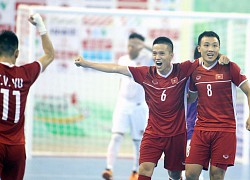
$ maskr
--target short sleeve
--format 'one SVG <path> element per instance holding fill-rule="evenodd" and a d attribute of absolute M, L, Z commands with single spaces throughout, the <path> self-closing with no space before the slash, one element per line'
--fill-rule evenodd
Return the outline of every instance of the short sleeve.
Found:
<path fill-rule="evenodd" d="M 241 84 L 247 80 L 247 77 L 241 73 L 241 69 L 240 68 L 236 63 L 230 62 L 230 70 L 232 81 L 236 86 L 240 86 Z"/>
<path fill-rule="evenodd" d="M 128 66 L 128 70 L 129 70 L 135 82 L 140 83 L 138 84 L 142 84 L 146 76 L 146 74 L 148 69 L 149 68 L 144 66 L 140 67 L 136 67 Z"/>
<path fill-rule="evenodd" d="M 194 71 L 198 66 L 199 65 L 199 61 L 198 59 L 196 60 L 192 60 L 194 61 L 188 60 L 181 63 L 182 73 L 183 71 L 188 78 Z"/>
<path fill-rule="evenodd" d="M 32 62 L 34 63 L 30 63 L 23 66 L 25 70 L 26 75 L 29 79 L 32 82 L 30 83 L 34 83 L 34 82 L 37 78 L 41 72 L 42 70 L 42 68 L 40 62 L 36 61 Z"/>

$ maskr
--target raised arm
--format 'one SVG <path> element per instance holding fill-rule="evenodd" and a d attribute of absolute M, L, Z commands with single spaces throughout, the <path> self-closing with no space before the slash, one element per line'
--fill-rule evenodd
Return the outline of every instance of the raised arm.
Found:
<path fill-rule="evenodd" d="M 248 118 L 246 122 L 246 129 L 250 131 L 250 85 L 248 81 L 247 81 L 243 83 L 240 87 L 241 90 L 246 94 L 248 101 L 249 110 L 249 114 Z"/>
<path fill-rule="evenodd" d="M 30 16 L 29 20 L 32 24 L 36 26 L 39 33 L 40 33 L 42 42 L 42 46 L 44 53 L 44 55 L 37 60 L 42 64 L 43 69 L 41 70 L 44 71 L 47 67 L 54 59 L 54 49 L 47 32 L 46 28 L 42 19 L 40 15 L 39 14 L 35 14 L 31 16 Z"/>
<path fill-rule="evenodd" d="M 122 66 L 117 64 L 103 63 L 96 63 L 89 61 L 87 61 L 80 56 L 75 59 L 75 65 L 79 67 L 90 68 L 100 71 L 110 73 L 116 73 L 125 75 L 131 77 L 131 75 L 129 71 L 127 66 Z"/>

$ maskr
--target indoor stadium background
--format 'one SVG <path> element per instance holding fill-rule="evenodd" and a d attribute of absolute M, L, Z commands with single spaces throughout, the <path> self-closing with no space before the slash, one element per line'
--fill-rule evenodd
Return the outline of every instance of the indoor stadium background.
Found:
<path fill-rule="evenodd" d="M 39 12 L 45 19 L 46 26 L 50 35 L 56 51 L 55 61 L 40 77 L 32 89 L 27 106 L 27 119 L 26 128 L 27 150 L 29 157 L 33 156 L 98 157 L 105 157 L 108 144 L 111 134 L 112 113 L 116 102 L 116 97 L 119 86 L 119 75 L 101 73 L 88 69 L 76 68 L 72 59 L 79 54 L 90 60 L 98 62 L 116 62 L 117 58 L 127 52 L 126 44 L 129 33 L 134 31 L 143 34 L 146 38 L 146 43 L 150 46 L 154 38 L 164 35 L 170 37 L 174 43 L 175 63 L 192 58 L 198 35 L 205 30 L 213 30 L 218 33 L 221 38 L 221 53 L 228 55 L 231 60 L 239 64 L 244 73 L 248 73 L 249 63 L 245 60 L 250 58 L 248 51 L 250 36 L 246 33 L 250 28 L 249 18 L 250 8 L 248 0 L 242 0 L 238 3 L 232 0 L 216 0 L 212 1 L 204 0 L 75 0 L 69 1 L 65 0 L 0 0 L 0 30 L 7 29 L 16 31 L 20 39 L 20 56 L 18 60 L 19 64 L 34 60 L 42 53 L 39 39 L 34 30 L 27 25 L 26 19 L 30 13 Z M 244 128 L 245 116 L 245 95 L 240 91 L 237 102 L 238 112 L 238 135 L 237 160 L 241 163 L 249 163 L 249 135 Z M 127 134 L 120 151 L 120 157 L 132 157 L 132 146 L 129 134 Z M 24 6 L 18 10 L 19 4 L 32 5 L 40 5 L 45 7 L 36 7 L 32 8 Z M 169 15 L 164 13 L 169 11 Z"/>

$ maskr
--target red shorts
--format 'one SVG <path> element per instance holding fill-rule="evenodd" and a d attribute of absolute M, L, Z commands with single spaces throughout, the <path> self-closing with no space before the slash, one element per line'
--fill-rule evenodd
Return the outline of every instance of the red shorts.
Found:
<path fill-rule="evenodd" d="M 151 162 L 157 164 L 162 155 L 163 152 L 164 154 L 164 168 L 169 170 L 172 171 L 180 171 L 185 169 L 185 164 L 186 144 L 187 140 L 186 133 L 184 133 L 179 135 L 171 137 L 153 137 L 149 134 L 144 134 L 141 144 L 140 151 L 139 165 L 140 164 L 144 162 Z"/>
<path fill-rule="evenodd" d="M 9 145 L 1 144 L 0 142 L 0 175 L 1 179 L 9 179 L 22 180 L 24 175 L 26 159 L 25 146 L 26 145 Z"/>
<path fill-rule="evenodd" d="M 186 164 L 199 164 L 203 166 L 203 169 L 208 170 L 209 163 L 214 166 L 221 168 L 225 170 L 227 166 L 232 166 L 234 165 L 236 150 L 236 133 L 230 132 L 219 132 L 205 131 L 195 130 L 192 136 L 191 142 L 187 152 Z"/>

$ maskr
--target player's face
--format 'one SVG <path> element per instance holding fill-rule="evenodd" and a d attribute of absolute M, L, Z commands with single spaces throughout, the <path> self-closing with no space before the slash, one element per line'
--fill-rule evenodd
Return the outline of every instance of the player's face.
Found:
<path fill-rule="evenodd" d="M 128 53 L 131 60 L 132 60 L 138 57 L 138 56 L 140 52 L 143 47 L 143 41 L 139 39 L 135 38 L 131 39 L 129 39 L 128 44 Z"/>
<path fill-rule="evenodd" d="M 214 63 L 216 59 L 219 54 L 220 47 L 218 39 L 215 37 L 204 37 L 201 39 L 200 46 L 198 46 L 198 51 L 200 52 L 203 59 L 204 63 L 205 66 L 209 66 L 213 64 Z"/>
<path fill-rule="evenodd" d="M 168 45 L 164 44 L 155 44 L 152 49 L 153 59 L 155 63 L 156 67 L 160 73 L 164 75 L 168 73 L 170 66 L 171 68 L 171 63 L 173 56 L 173 51 L 172 53 Z"/>

